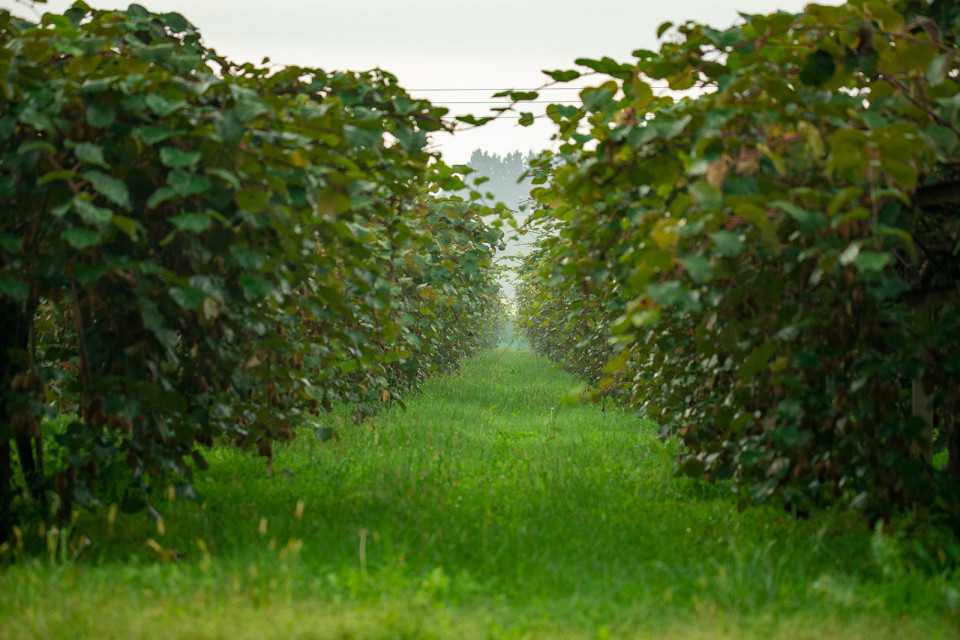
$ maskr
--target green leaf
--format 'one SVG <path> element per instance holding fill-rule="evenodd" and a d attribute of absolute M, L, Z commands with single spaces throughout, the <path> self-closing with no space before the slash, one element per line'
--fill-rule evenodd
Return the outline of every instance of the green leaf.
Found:
<path fill-rule="evenodd" d="M 658 58 L 659 54 L 657 52 L 646 49 L 637 49 L 632 51 L 631 55 L 642 60 L 649 60 L 653 59 Z"/>
<path fill-rule="evenodd" d="M 177 194 L 171 187 L 159 187 L 150 197 L 147 201 L 146 205 L 148 209 L 153 209 L 163 202 L 177 196 Z"/>
<path fill-rule="evenodd" d="M 136 241 L 137 238 L 138 228 L 136 221 L 127 217 L 119 215 L 114 215 L 109 221 L 132 240 Z"/>
<path fill-rule="evenodd" d="M 109 168 L 109 164 L 105 162 L 103 148 L 95 144 L 88 142 L 83 142 L 76 145 L 74 152 L 75 156 L 80 160 L 86 163 L 100 166 L 104 168 Z"/>
<path fill-rule="evenodd" d="M 12 233 L 5 232 L 0 234 L 0 248 L 12 254 L 20 253 L 20 236 Z"/>
<path fill-rule="evenodd" d="M 658 27 L 656 34 L 658 39 L 662 38 L 663 34 L 673 26 L 673 22 L 669 21 L 661 23 Z"/>
<path fill-rule="evenodd" d="M 916 168 L 908 164 L 896 161 L 892 159 L 884 164 L 884 169 L 894 180 L 899 188 L 905 191 L 912 191 L 916 184 L 918 176 Z"/>
<path fill-rule="evenodd" d="M 692 119 L 691 114 L 687 114 L 677 119 L 665 118 L 661 116 L 654 121 L 654 128 L 658 135 L 665 140 L 669 140 L 682 133 Z"/>
<path fill-rule="evenodd" d="M 753 350 L 738 370 L 737 374 L 739 379 L 745 383 L 753 379 L 755 375 L 763 369 L 774 353 L 777 347 L 772 343 L 767 343 L 757 347 Z"/>
<path fill-rule="evenodd" d="M 239 121 L 245 123 L 250 121 L 261 115 L 270 111 L 270 107 L 256 99 L 246 99 L 239 102 L 235 107 L 234 112 Z"/>
<path fill-rule="evenodd" d="M 4 295 L 11 298 L 16 301 L 21 301 L 26 300 L 29 295 L 29 285 L 14 277 L 7 275 L 0 275 L 0 295 Z"/>
<path fill-rule="evenodd" d="M 569 82 L 579 78 L 581 74 L 575 70 L 557 70 L 551 71 L 543 70 L 542 72 L 548 76 L 553 80 L 557 82 Z"/>
<path fill-rule="evenodd" d="M 762 152 L 765 158 L 769 160 L 773 164 L 774 168 L 780 176 L 786 176 L 786 165 L 782 157 L 771 149 L 765 143 L 758 143 L 756 146 L 758 150 Z"/>
<path fill-rule="evenodd" d="M 427 140 L 427 133 L 424 131 L 415 131 L 407 127 L 397 128 L 395 134 L 401 145 L 407 152 L 414 153 L 420 152 L 426 144 Z"/>
<path fill-rule="evenodd" d="M 88 106 L 86 110 L 86 120 L 89 125 L 96 128 L 104 128 L 108 127 L 114 123 L 116 119 L 116 113 L 114 109 L 106 105 L 94 103 Z"/>
<path fill-rule="evenodd" d="M 749 203 L 742 203 L 737 205 L 734 209 L 735 214 L 748 220 L 755 226 L 761 229 L 768 229 L 770 226 L 770 222 L 764 209 L 756 205 Z"/>
<path fill-rule="evenodd" d="M 721 209 L 723 205 L 723 194 L 720 189 L 702 181 L 690 185 L 688 189 L 692 197 L 699 202 L 704 209 L 715 211 Z"/>
<path fill-rule="evenodd" d="M 196 310 L 201 306 L 206 298 L 206 294 L 202 291 L 192 287 L 189 287 L 185 289 L 177 287 L 170 287 L 168 294 L 178 305 L 187 310 Z"/>
<path fill-rule="evenodd" d="M 204 214 L 182 214 L 170 218 L 169 221 L 180 230 L 198 233 L 205 231 L 209 227 L 212 222 L 212 218 Z"/>
<path fill-rule="evenodd" d="M 393 105 L 399 115 L 405 116 L 424 106 L 420 101 L 412 100 L 404 96 L 400 96 L 390 99 Z"/>
<path fill-rule="evenodd" d="M 943 83 L 947 77 L 953 57 L 958 54 L 956 51 L 945 51 L 938 54 L 928 65 L 926 71 L 926 77 L 928 82 L 931 87 L 935 87 Z"/>
<path fill-rule="evenodd" d="M 33 108 L 28 108 L 21 111 L 19 115 L 19 121 L 38 130 L 47 131 L 52 133 L 57 130 L 56 124 L 45 112 L 40 112 Z"/>
<path fill-rule="evenodd" d="M 698 312 L 703 308 L 699 297 L 699 293 L 690 291 L 684 288 L 680 282 L 676 281 L 670 281 L 663 283 L 652 283 L 647 285 L 646 291 L 659 305 L 667 307 L 675 307 L 682 311 Z"/>
<path fill-rule="evenodd" d="M 230 110 L 217 113 L 214 117 L 214 126 L 217 133 L 224 145 L 231 146 L 237 143 L 242 139 L 244 132 L 244 125 L 240 119 L 234 111 Z"/>
<path fill-rule="evenodd" d="M 85 80 L 82 85 L 82 89 L 84 93 L 93 94 L 99 94 L 105 92 L 113 85 L 117 78 L 113 77 L 107 77 L 103 78 L 89 78 Z"/>
<path fill-rule="evenodd" d="M 883 224 L 876 224 L 875 231 L 882 236 L 895 238 L 901 242 L 912 260 L 917 261 L 919 258 L 917 246 L 913 237 L 907 230 Z"/>
<path fill-rule="evenodd" d="M 124 209 L 129 210 L 131 207 L 129 192 L 124 182 L 107 174 L 97 171 L 90 171 L 81 175 L 93 186 L 93 188 L 109 200 Z"/>
<path fill-rule="evenodd" d="M 632 107 L 639 113 L 648 107 L 654 97 L 652 88 L 649 84 L 638 79 L 630 86 L 634 92 Z"/>
<path fill-rule="evenodd" d="M 183 101 L 171 100 L 157 93 L 148 93 L 144 98 L 146 105 L 149 108 L 160 117 L 165 117 L 170 115 L 186 105 Z"/>
<path fill-rule="evenodd" d="M 736 26 L 717 33 L 711 29 L 710 39 L 721 49 L 726 49 L 739 44 L 744 41 L 743 31 L 742 27 Z M 703 32 L 707 35 L 707 28 Z"/>
<path fill-rule="evenodd" d="M 265 256 L 261 253 L 248 249 L 239 245 L 230 245 L 229 250 L 240 266 L 248 270 L 260 270 L 265 261 Z"/>
<path fill-rule="evenodd" d="M 57 155 L 57 148 L 48 142 L 41 140 L 31 140 L 20 145 L 17 150 L 17 155 L 24 155 L 39 149 L 50 155 Z"/>
<path fill-rule="evenodd" d="M 52 208 L 50 211 L 51 215 L 57 218 L 60 218 L 67 214 L 72 208 L 73 203 L 72 199 Z"/>
<path fill-rule="evenodd" d="M 182 197 L 186 197 L 207 192 L 213 187 L 212 183 L 206 176 L 189 173 L 182 170 L 173 170 L 167 175 L 167 180 L 174 192 Z"/>
<path fill-rule="evenodd" d="M 561 118 L 571 119 L 575 117 L 580 113 L 580 109 L 576 106 L 572 105 L 562 105 L 552 104 L 547 106 L 547 114 L 555 114 Z"/>
<path fill-rule="evenodd" d="M 276 289 L 275 284 L 265 279 L 252 276 L 246 274 L 240 277 L 240 283 L 242 287 L 256 298 L 262 298 L 271 295 Z"/>
<path fill-rule="evenodd" d="M 810 53 L 806 56 L 803 69 L 800 75 L 801 81 L 805 84 L 815 86 L 819 86 L 829 81 L 833 76 L 836 69 L 836 65 L 831 54 L 823 49 L 819 49 Z"/>
<path fill-rule="evenodd" d="M 93 246 L 99 243 L 101 238 L 98 232 L 90 229 L 82 228 L 69 228 L 60 233 L 61 238 L 65 240 L 69 245 L 79 250 L 84 250 Z"/>
<path fill-rule="evenodd" d="M 700 256 L 690 256 L 679 260 L 692 280 L 697 284 L 705 284 L 714 278 L 714 272 L 710 260 Z"/>
<path fill-rule="evenodd" d="M 848 128 L 839 128 L 827 136 L 831 154 L 830 167 L 843 171 L 851 170 L 856 171 L 861 171 L 868 158 L 865 152 L 867 145 L 866 134 L 860 130 Z"/>
<path fill-rule="evenodd" d="M 343 125 L 344 138 L 352 144 L 361 147 L 368 148 L 379 147 L 382 143 L 382 139 L 383 131 L 379 129 L 367 130 L 351 125 Z"/>
<path fill-rule="evenodd" d="M 215 167 L 206 169 L 205 173 L 209 175 L 219 177 L 235 189 L 239 190 L 242 186 L 239 179 L 234 173 L 222 168 Z"/>
<path fill-rule="evenodd" d="M 168 64 L 175 50 L 173 44 L 168 42 L 163 42 L 141 47 L 136 47 L 135 52 L 141 59 L 152 64 L 159 65 L 164 65 Z"/>
<path fill-rule="evenodd" d="M 605 56 L 599 60 L 584 58 L 579 58 L 575 60 L 575 64 L 585 66 L 598 72 L 612 76 L 619 79 L 624 79 L 631 76 L 633 71 L 632 65 L 619 63 L 613 59 Z"/>
<path fill-rule="evenodd" d="M 868 251 L 861 251 L 852 262 L 859 272 L 877 272 L 881 271 L 889 264 L 891 257 L 889 253 L 883 253 Z"/>
<path fill-rule="evenodd" d="M 198 151 L 183 151 L 175 147 L 167 146 L 160 149 L 160 160 L 163 165 L 175 169 L 181 169 L 194 166 L 199 162 L 202 154 Z"/>
<path fill-rule="evenodd" d="M 885 269 L 882 271 L 871 275 L 867 290 L 869 296 L 874 299 L 882 301 L 885 300 L 895 300 L 910 289 L 906 282 L 892 269 Z"/>
<path fill-rule="evenodd" d="M 958 143 L 958 135 L 948 127 L 932 124 L 924 130 L 924 134 L 932 141 L 939 155 L 944 158 L 952 154 L 957 147 Z"/>
<path fill-rule="evenodd" d="M 706 469 L 705 462 L 696 458 L 697 457 L 689 456 L 680 466 L 678 472 L 687 477 L 693 478 L 695 479 L 703 477 Z"/>
<path fill-rule="evenodd" d="M 715 250 L 722 256 L 732 258 L 740 254 L 744 248 L 744 243 L 741 241 L 738 233 L 723 230 L 719 230 L 710 234 Z"/>
<path fill-rule="evenodd" d="M 51 182 L 62 180 L 67 180 L 72 179 L 77 175 L 75 171 L 69 170 L 63 170 L 61 171 L 54 171 L 44 174 L 38 181 L 38 185 L 45 185 Z"/>
<path fill-rule="evenodd" d="M 236 192 L 235 196 L 235 200 L 238 207 L 251 213 L 258 213 L 264 210 L 269 203 L 270 194 L 266 191 L 258 189 L 250 188 Z"/>
<path fill-rule="evenodd" d="M 604 86 L 597 88 L 587 88 L 581 91 L 581 97 L 585 109 L 596 112 L 609 110 L 607 108 L 612 108 L 613 104 L 614 89 L 609 86 Z"/>
<path fill-rule="evenodd" d="M 784 211 L 796 222 L 798 227 L 807 235 L 813 235 L 819 230 L 825 228 L 828 224 L 828 219 L 822 212 L 816 211 L 811 211 L 798 206 L 789 201 L 777 200 L 770 204 Z"/>
<path fill-rule="evenodd" d="M 472 115 L 466 115 L 462 116 L 456 116 L 456 120 L 463 123 L 474 126 L 479 126 L 491 121 L 494 120 L 494 116 L 482 117 L 478 118 Z"/>
<path fill-rule="evenodd" d="M 135 130 L 136 134 L 144 144 L 152 145 L 165 140 L 173 136 L 182 135 L 186 133 L 184 130 L 171 130 L 165 127 L 151 126 L 144 126 Z"/>
<path fill-rule="evenodd" d="M 111 210 L 104 208 L 97 207 L 87 200 L 77 195 L 73 200 L 73 208 L 84 221 L 90 224 L 104 224 L 110 222 L 114 214 Z"/>

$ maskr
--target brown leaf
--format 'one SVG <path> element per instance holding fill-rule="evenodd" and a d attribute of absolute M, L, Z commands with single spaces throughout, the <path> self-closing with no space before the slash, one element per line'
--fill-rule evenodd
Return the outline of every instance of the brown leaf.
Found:
<path fill-rule="evenodd" d="M 708 184 L 717 188 L 721 188 L 728 172 L 732 164 L 732 160 L 729 156 L 726 155 L 708 165 L 706 177 Z"/>

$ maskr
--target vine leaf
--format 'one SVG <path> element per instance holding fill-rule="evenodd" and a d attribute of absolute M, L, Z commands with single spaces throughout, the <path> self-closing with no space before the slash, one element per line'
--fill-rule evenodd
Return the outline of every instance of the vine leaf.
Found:
<path fill-rule="evenodd" d="M 833 76 L 836 69 L 836 65 L 831 54 L 823 49 L 819 49 L 808 54 L 805 59 L 803 69 L 800 75 L 801 81 L 805 84 L 815 86 L 819 86 L 828 82 Z"/>
<path fill-rule="evenodd" d="M 126 210 L 130 210 L 132 207 L 129 192 L 126 184 L 121 180 L 105 173 L 98 171 L 88 171 L 82 175 L 91 185 L 93 188 L 115 204 Z"/>

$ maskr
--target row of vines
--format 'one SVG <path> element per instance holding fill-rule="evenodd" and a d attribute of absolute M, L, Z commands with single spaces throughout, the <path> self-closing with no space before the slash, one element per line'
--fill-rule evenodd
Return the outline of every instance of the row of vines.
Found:
<path fill-rule="evenodd" d="M 666 38 L 659 51 L 636 50 L 634 61 L 580 60 L 592 85 L 581 92 L 583 107 L 550 106 L 560 150 L 538 158 L 533 221 L 541 237 L 522 268 L 518 307 L 533 348 L 594 383 L 595 393 L 620 396 L 682 440 L 681 473 L 730 482 L 745 503 L 777 500 L 799 515 L 823 505 L 840 502 L 880 519 L 904 508 L 960 525 L 960 93 L 960 5 L 946 0 L 853 0 L 842 6 L 810 5 L 800 14 L 742 15 L 741 23 L 722 32 L 693 22 L 660 27 Z M 578 79 L 583 71 L 549 72 L 558 83 Z M 651 82 L 669 83 L 672 95 L 655 95 Z"/>
<path fill-rule="evenodd" d="M 234 64 L 204 45 L 194 27 L 178 14 L 153 14 L 135 4 L 125 11 L 98 11 L 78 2 L 63 15 L 46 14 L 37 25 L 0 11 L 0 466 L 0 536 L 6 537 L 23 518 L 42 517 L 54 509 L 68 519 L 76 505 L 115 501 L 126 511 L 148 507 L 157 476 L 189 496 L 192 472 L 206 467 L 202 448 L 232 443 L 271 458 L 273 441 L 290 436 L 301 415 L 349 402 L 360 419 L 399 399 L 433 373 L 452 370 L 462 358 L 496 341 L 503 307 L 491 260 L 503 234 L 486 222 L 492 211 L 461 199 L 435 196 L 463 186 L 460 177 L 426 148 L 428 133 L 443 129 L 445 110 L 409 96 L 387 72 L 326 72 L 321 69 Z"/>

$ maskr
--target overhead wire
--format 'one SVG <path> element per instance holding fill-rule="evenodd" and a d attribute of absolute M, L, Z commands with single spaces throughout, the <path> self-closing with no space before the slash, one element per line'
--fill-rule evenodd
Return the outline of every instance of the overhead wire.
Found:
<path fill-rule="evenodd" d="M 535 101 L 520 101 L 515 103 L 508 101 L 493 100 L 485 101 L 460 101 L 434 100 L 438 104 L 485 104 L 504 105 L 509 106 L 513 104 L 548 104 L 571 103 L 575 103 L 580 104 L 579 100 L 568 99 L 566 100 L 556 100 L 552 101 L 548 100 Z"/>
<path fill-rule="evenodd" d="M 473 91 L 510 92 L 523 92 L 527 93 L 531 92 L 554 91 L 579 91 L 590 87 L 578 86 L 573 86 L 569 87 L 553 87 L 531 88 L 478 88 L 474 87 L 448 88 L 434 88 L 412 89 L 405 89 L 409 92 L 450 92 Z M 651 88 L 668 89 L 670 85 L 664 84 L 650 84 Z"/>
<path fill-rule="evenodd" d="M 548 91 L 575 91 L 579 92 L 588 87 L 578 86 L 570 87 L 513 88 L 509 89 L 471 87 L 425 88 L 406 89 L 407 93 L 431 93 L 482 92 L 537 93 Z M 437 105 L 476 104 L 498 105 L 508 107 L 520 108 L 528 104 L 561 104 L 565 106 L 579 104 L 581 100 L 572 98 L 552 100 L 535 100 L 511 101 L 508 94 L 499 99 L 485 100 L 445 100 L 434 98 L 429 98 Z M 504 111 L 500 113 L 476 117 L 488 117 L 500 120 L 518 120 L 524 117 L 519 115 L 506 115 Z M 670 90 L 669 84 L 650 84 L 651 89 Z M 533 115 L 533 119 L 541 119 L 549 117 L 548 113 Z M 457 116 L 445 116 L 445 119 L 455 120 Z"/>

